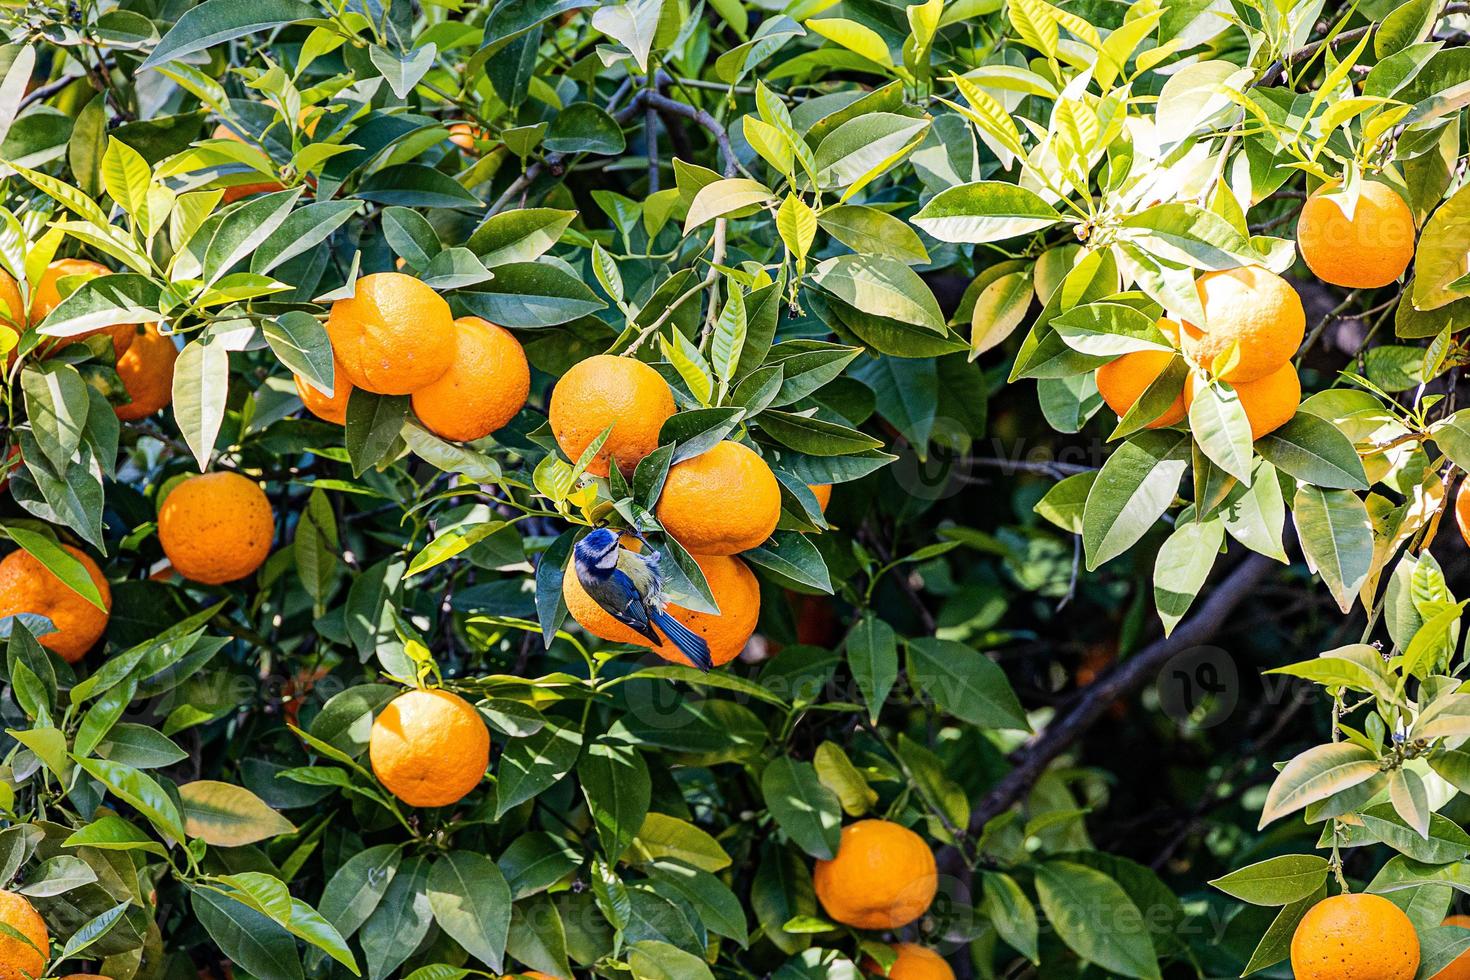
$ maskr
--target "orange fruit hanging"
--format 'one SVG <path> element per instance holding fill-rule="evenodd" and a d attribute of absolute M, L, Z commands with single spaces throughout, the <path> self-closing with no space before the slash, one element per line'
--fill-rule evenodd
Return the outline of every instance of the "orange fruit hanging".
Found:
<path fill-rule="evenodd" d="M 720 612 L 716 614 L 694 611 L 671 603 L 667 610 L 674 618 L 705 640 L 715 666 L 725 664 L 739 655 L 755 630 L 760 613 L 760 593 L 758 581 L 745 563 L 738 558 L 723 556 L 696 556 L 696 560 L 706 579 Z M 662 658 L 674 663 L 689 665 L 689 661 L 671 643 L 665 642 L 656 647 L 645 637 L 619 622 L 588 595 L 570 567 L 563 576 L 563 594 L 569 613 L 588 632 L 605 640 L 650 648 Z M 623 545 L 638 551 L 636 539 L 624 538 Z"/>
<path fill-rule="evenodd" d="M 1303 260 L 1320 280 L 1346 288 L 1376 288 L 1393 282 L 1404 274 L 1415 254 L 1415 224 L 1411 208 L 1393 188 L 1378 181 L 1362 181 L 1349 219 L 1342 200 L 1332 195 L 1341 185 L 1335 181 L 1323 185 L 1307 197 L 1297 222 L 1297 241 Z"/>
<path fill-rule="evenodd" d="M 30 311 L 30 325 L 37 328 L 63 300 L 60 290 L 60 280 L 78 277 L 88 280 L 111 274 L 111 270 L 99 263 L 88 260 L 68 258 L 52 261 L 43 273 L 32 296 Z M 92 330 L 73 336 L 52 339 L 53 348 L 59 348 L 95 335 L 106 334 L 111 337 L 115 355 L 122 356 L 133 342 L 136 331 L 135 324 L 118 324 Z"/>
<path fill-rule="evenodd" d="M 671 466 L 655 510 L 662 527 L 693 555 L 731 555 L 757 547 L 770 537 L 779 520 L 781 510 L 779 483 L 766 462 L 749 447 L 727 439 L 699 455 Z"/>
<path fill-rule="evenodd" d="M 159 509 L 158 534 L 164 552 L 178 574 L 194 582 L 213 585 L 236 581 L 254 573 L 269 555 L 275 528 L 274 515 L 265 493 L 256 482 L 235 472 L 222 471 L 186 478 L 170 491 Z"/>
<path fill-rule="evenodd" d="M 5 934 L 0 934 L 0 980 L 30 980 L 43 976 L 49 955 L 49 934 L 44 920 L 24 896 L 8 891 L 0 891 L 0 921 L 23 936 L 30 942 Z"/>
<path fill-rule="evenodd" d="M 609 460 L 615 458 L 623 475 L 631 476 L 638 462 L 658 447 L 661 426 L 676 410 L 669 384 L 652 367 L 631 357 L 596 355 L 577 363 L 563 375 L 554 388 L 549 407 L 549 422 L 561 451 L 574 463 L 610 424 L 612 431 L 587 468 L 587 472 L 600 477 L 609 473 Z"/>
<path fill-rule="evenodd" d="M 1291 941 L 1290 957 L 1295 980 L 1414 980 L 1420 961 L 1420 948 L 1416 932 L 1407 915 L 1394 904 L 1381 896 L 1369 894 L 1340 894 L 1323 900 L 1310 908 L 1298 925 Z"/>
<path fill-rule="evenodd" d="M 472 441 L 485 437 L 505 426 L 524 406 L 529 392 L 530 370 L 522 346 L 510 332 L 478 317 L 468 316 L 456 320 L 456 352 L 449 369 L 435 382 L 412 393 L 412 407 L 420 422 L 437 436 L 453 441 Z"/>
<path fill-rule="evenodd" d="M 1470 476 L 1462 480 L 1455 499 L 1455 518 L 1463 538 L 1470 546 Z"/>
<path fill-rule="evenodd" d="M 159 334 L 156 324 L 151 323 L 134 330 L 134 338 L 127 350 L 116 362 L 116 371 L 131 400 L 126 404 L 113 406 L 116 416 L 122 421 L 133 421 L 153 414 L 170 404 L 172 397 L 172 382 L 178 351 L 172 339 Z"/>
<path fill-rule="evenodd" d="M 28 325 L 28 313 L 17 281 L 7 273 L 0 271 L 0 324 L 4 324 L 20 332 Z"/>
<path fill-rule="evenodd" d="M 1095 380 L 1099 393 L 1110 409 L 1120 417 L 1124 416 L 1165 369 L 1175 356 L 1170 352 L 1155 350 L 1146 350 L 1127 353 L 1097 368 L 1095 372 Z M 1161 428 L 1176 424 L 1184 419 L 1186 413 L 1183 391 L 1160 416 L 1147 424 L 1147 428 Z"/>
<path fill-rule="evenodd" d="M 1250 424 L 1252 441 L 1256 440 L 1280 427 L 1293 418 L 1301 399 L 1300 381 L 1295 367 L 1288 362 L 1266 376 L 1251 382 L 1241 382 L 1232 385 Z M 1184 397 L 1186 407 L 1192 405 L 1198 383 L 1197 376 L 1192 371 L 1186 380 Z"/>
<path fill-rule="evenodd" d="M 819 901 L 830 919 L 861 929 L 898 929 L 918 919 L 929 907 L 937 891 L 937 868 L 931 849 L 920 836 L 902 825 L 885 820 L 867 819 L 844 826 L 838 851 L 834 859 L 817 861 L 813 871 L 813 884 Z"/>
<path fill-rule="evenodd" d="M 104 633 L 110 617 L 111 594 L 109 585 L 95 561 L 83 551 L 69 545 L 62 545 L 65 551 L 82 563 L 100 594 L 105 609 L 100 609 L 65 584 L 37 559 L 24 550 L 14 551 L 0 561 L 0 618 L 25 613 L 43 615 L 52 622 L 56 631 L 38 637 L 40 643 L 69 663 L 76 663 L 94 646 Z"/>
<path fill-rule="evenodd" d="M 830 501 L 833 487 L 829 484 L 820 484 L 818 485 L 808 485 L 808 488 L 816 498 L 820 509 L 824 515 Z"/>
<path fill-rule="evenodd" d="M 448 370 L 456 355 L 455 327 L 449 306 L 435 291 L 416 278 L 395 271 L 364 276 L 357 280 L 353 297 L 334 302 L 325 325 L 338 363 L 354 386 L 380 394 L 410 394 L 437 381 Z"/>
<path fill-rule="evenodd" d="M 307 410 L 322 420 L 340 425 L 345 424 L 346 413 L 353 386 L 339 362 L 334 359 L 333 392 L 331 396 L 324 394 L 301 376 L 293 373 L 293 379 L 297 392 Z"/>
<path fill-rule="evenodd" d="M 955 980 L 955 975 L 945 960 L 935 950 L 913 943 L 901 943 L 892 947 L 898 956 L 886 974 L 875 961 L 868 960 L 863 968 L 868 972 L 887 977 L 891 980 Z"/>
<path fill-rule="evenodd" d="M 369 758 L 375 776 L 396 798 L 413 807 L 440 807 L 458 802 L 478 785 L 489 767 L 490 732 L 474 706 L 453 692 L 438 689 L 408 691 L 389 702 L 373 722 L 369 742 Z"/>
<path fill-rule="evenodd" d="M 1183 322 L 1181 338 L 1184 349 L 1198 365 L 1232 383 L 1257 380 L 1276 370 L 1295 354 L 1305 335 L 1305 314 L 1297 291 L 1285 280 L 1266 269 L 1251 266 L 1203 274 L 1195 284 L 1207 319 L 1204 326 Z"/>

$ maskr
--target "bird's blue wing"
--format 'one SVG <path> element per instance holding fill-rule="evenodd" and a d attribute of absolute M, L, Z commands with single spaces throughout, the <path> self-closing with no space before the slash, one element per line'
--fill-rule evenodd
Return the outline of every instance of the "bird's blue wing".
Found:
<path fill-rule="evenodd" d="M 650 623 L 649 607 L 644 595 L 640 591 L 632 578 L 619 568 L 609 574 L 601 591 L 609 601 L 605 602 L 596 593 L 592 594 L 606 610 L 621 622 L 656 643 L 661 642 L 661 638 Z"/>

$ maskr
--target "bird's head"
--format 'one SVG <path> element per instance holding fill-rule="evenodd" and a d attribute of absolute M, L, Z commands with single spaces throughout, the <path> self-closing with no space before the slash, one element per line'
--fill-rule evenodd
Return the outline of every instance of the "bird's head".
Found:
<path fill-rule="evenodd" d="M 587 535 L 577 544 L 575 550 L 578 561 L 586 565 L 606 571 L 615 567 L 618 559 L 619 535 L 609 528 L 597 528 Z"/>

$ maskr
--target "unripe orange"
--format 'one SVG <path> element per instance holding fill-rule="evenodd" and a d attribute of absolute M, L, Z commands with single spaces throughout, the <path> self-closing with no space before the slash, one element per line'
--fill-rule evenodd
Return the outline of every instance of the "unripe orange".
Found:
<path fill-rule="evenodd" d="M 1420 961 L 1420 946 L 1413 924 L 1402 910 L 1385 898 L 1371 894 L 1340 894 L 1325 899 L 1310 908 L 1298 925 L 1292 939 L 1290 957 L 1295 980 L 1414 980 Z"/>
<path fill-rule="evenodd" d="M 172 339 L 159 334 L 156 323 L 134 330 L 134 340 L 123 355 L 116 360 L 116 371 L 131 400 L 127 404 L 114 406 L 114 412 L 120 420 L 131 421 L 150 416 L 171 403 L 174 366 L 179 353 Z"/>
<path fill-rule="evenodd" d="M 39 642 L 69 663 L 76 663 L 94 646 L 104 633 L 110 617 L 111 594 L 109 585 L 95 561 L 85 553 L 69 545 L 63 545 L 65 551 L 81 562 L 99 592 L 105 608 L 100 609 L 71 589 L 38 560 L 23 550 L 13 552 L 0 561 L 0 619 L 26 612 L 44 616 L 52 622 L 55 631 L 39 637 Z"/>
<path fill-rule="evenodd" d="M 638 462 L 658 447 L 661 426 L 676 411 L 672 391 L 655 369 L 631 357 L 597 355 L 577 363 L 563 375 L 554 388 L 549 407 L 549 424 L 562 451 L 574 464 L 600 434 L 611 425 L 612 430 L 586 470 L 594 476 L 607 476 L 610 459 L 615 459 L 624 475 L 631 476 Z"/>
<path fill-rule="evenodd" d="M 1300 380 L 1294 365 L 1288 362 L 1269 374 L 1254 381 L 1236 383 L 1232 385 L 1250 424 L 1252 441 L 1256 440 L 1280 427 L 1293 418 L 1301 399 Z M 1197 377 L 1192 371 L 1186 380 L 1184 396 L 1186 406 L 1191 406 L 1195 396 Z"/>
<path fill-rule="evenodd" d="M 665 530 L 693 555 L 731 555 L 760 546 L 774 531 L 781 515 L 779 483 L 768 465 L 755 451 L 740 443 L 725 439 L 702 454 L 672 465 L 654 511 Z"/>
<path fill-rule="evenodd" d="M 353 297 L 334 302 L 325 325 L 337 360 L 353 385 L 378 394 L 410 394 L 437 381 L 449 368 L 456 354 L 455 328 L 448 304 L 435 291 L 416 278 L 395 271 L 364 276 L 357 280 Z"/>
<path fill-rule="evenodd" d="M 349 400 L 353 387 L 340 363 L 334 360 L 333 391 L 332 396 L 327 396 L 299 375 L 293 374 L 294 383 L 299 396 L 307 410 L 322 420 L 340 425 L 345 424 L 346 414 Z"/>
<path fill-rule="evenodd" d="M 394 796 L 413 807 L 438 807 L 456 803 L 478 786 L 489 765 L 490 735 L 475 706 L 452 692 L 436 689 L 409 691 L 390 701 L 373 722 L 369 743 L 369 758 L 375 776 Z"/>
<path fill-rule="evenodd" d="M 1297 239 L 1302 257 L 1314 274 L 1325 282 L 1348 288 L 1375 288 L 1394 282 L 1405 272 L 1415 253 L 1415 225 L 1412 211 L 1402 197 L 1388 185 L 1374 181 L 1363 181 L 1350 219 L 1344 211 L 1343 202 L 1331 195 L 1341 185 L 1335 181 L 1324 185 L 1307 197 L 1298 220 Z"/>
<path fill-rule="evenodd" d="M 1184 349 L 1197 364 L 1214 374 L 1219 360 L 1222 379 L 1232 383 L 1256 380 L 1278 369 L 1294 355 L 1305 335 L 1305 314 L 1297 291 L 1285 280 L 1266 269 L 1253 266 L 1203 274 L 1195 283 L 1207 320 L 1203 326 L 1184 322 L 1181 338 Z"/>
<path fill-rule="evenodd" d="M 163 550 L 176 571 L 185 578 L 198 583 L 216 585 L 235 581 L 254 573 L 268 558 L 275 528 L 272 510 L 265 494 L 257 483 L 235 472 L 220 471 L 184 479 L 169 492 L 159 510 L 158 533 Z"/>
<path fill-rule="evenodd" d="M 898 823 L 870 818 L 844 826 L 838 852 L 832 860 L 818 860 L 813 871 L 813 883 L 818 900 L 830 919 L 862 929 L 899 929 L 918 919 L 929 907 L 937 891 L 937 867 L 931 849 L 919 835 Z"/>
<path fill-rule="evenodd" d="M 508 330 L 477 317 L 467 316 L 456 320 L 456 352 L 449 369 L 435 382 L 412 393 L 412 408 L 421 423 L 441 438 L 457 441 L 472 441 L 485 437 L 506 425 L 524 406 L 529 392 L 530 380 L 529 366 L 521 345 Z"/>

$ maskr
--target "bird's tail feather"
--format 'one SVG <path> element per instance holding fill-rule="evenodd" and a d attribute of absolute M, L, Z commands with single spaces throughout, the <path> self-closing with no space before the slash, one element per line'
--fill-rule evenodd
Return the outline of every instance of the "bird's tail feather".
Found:
<path fill-rule="evenodd" d="M 688 658 L 693 665 L 703 671 L 708 672 L 713 666 L 708 646 L 705 640 L 690 630 L 662 609 L 653 609 L 650 616 L 655 625 L 662 631 L 667 639 Z"/>

